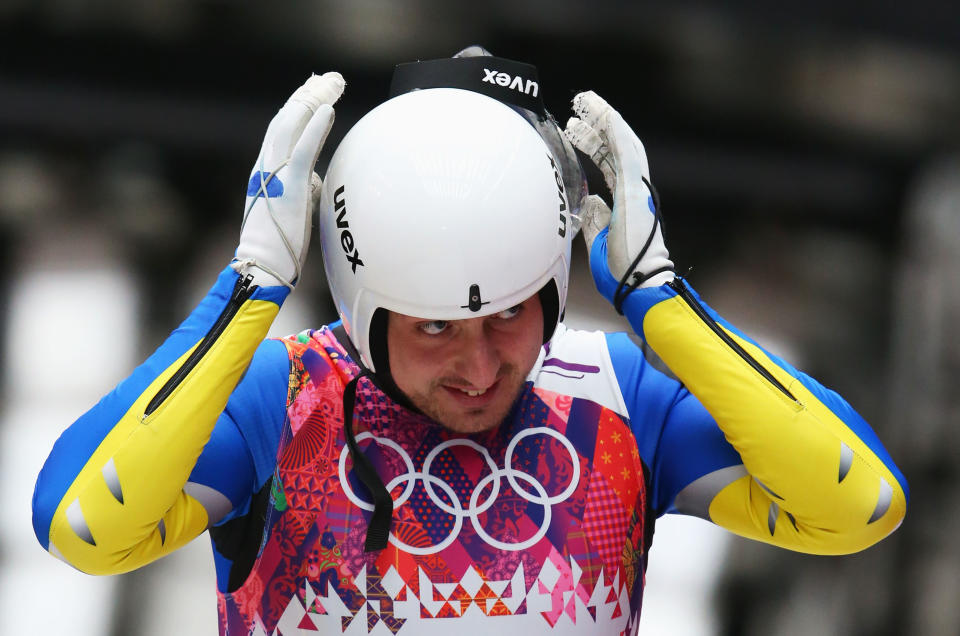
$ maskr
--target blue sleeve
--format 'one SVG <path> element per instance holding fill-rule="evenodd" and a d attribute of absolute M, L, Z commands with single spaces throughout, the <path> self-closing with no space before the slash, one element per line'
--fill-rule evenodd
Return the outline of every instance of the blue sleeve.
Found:
<path fill-rule="evenodd" d="M 648 489 L 649 503 L 658 516 L 675 511 L 673 505 L 676 495 L 687 485 L 704 475 L 725 467 L 742 464 L 739 454 L 727 441 L 713 418 L 694 395 L 687 390 L 650 348 L 626 333 L 607 333 L 607 344 L 615 374 L 629 414 L 631 429 L 638 443 L 641 458 L 650 471 Z"/>
<path fill-rule="evenodd" d="M 273 474 L 276 463 L 276 454 L 283 425 L 285 421 L 289 371 L 289 361 L 286 348 L 280 340 L 266 340 L 258 348 L 247 371 L 232 394 L 190 476 L 190 480 L 213 488 L 230 499 L 232 510 L 217 525 L 247 512 L 251 498 Z"/>

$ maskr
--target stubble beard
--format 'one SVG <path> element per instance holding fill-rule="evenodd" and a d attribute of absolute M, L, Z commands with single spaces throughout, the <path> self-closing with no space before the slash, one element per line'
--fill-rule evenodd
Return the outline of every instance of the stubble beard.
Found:
<path fill-rule="evenodd" d="M 504 421 L 525 387 L 525 377 L 520 374 L 515 367 L 511 366 L 504 369 L 504 373 L 498 380 L 499 385 L 497 389 L 499 393 L 495 402 L 488 406 L 476 409 L 451 408 L 446 403 L 445 386 L 457 386 L 457 380 L 441 378 L 432 383 L 427 393 L 417 393 L 407 395 L 411 402 L 426 415 L 451 432 L 462 434 L 480 433 L 494 429 Z"/>

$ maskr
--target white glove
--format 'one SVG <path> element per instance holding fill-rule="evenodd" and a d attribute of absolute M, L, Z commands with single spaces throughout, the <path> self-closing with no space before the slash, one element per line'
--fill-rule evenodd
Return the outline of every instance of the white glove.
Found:
<path fill-rule="evenodd" d="M 582 229 L 589 253 L 594 247 L 594 241 L 605 228 L 610 227 L 605 237 L 609 275 L 622 282 L 617 293 L 625 295 L 635 287 L 655 287 L 674 279 L 673 265 L 664 242 L 650 182 L 649 169 L 643 144 L 618 112 L 593 91 L 576 94 L 572 107 L 577 116 L 570 118 L 564 132 L 573 145 L 591 158 L 600 169 L 613 196 L 613 212 L 598 195 L 586 196 L 581 205 Z M 612 299 L 619 312 L 622 298 Z"/>
<path fill-rule="evenodd" d="M 248 185 L 245 210 L 239 243 L 232 266 L 238 272 L 252 275 L 254 284 L 262 286 L 284 285 L 292 289 L 299 279 L 308 248 L 313 211 L 321 190 L 321 181 L 314 168 L 323 144 L 333 124 L 334 114 L 332 106 L 343 93 L 345 82 L 339 73 L 329 72 L 321 76 L 313 75 L 295 91 L 270 122 Z"/>

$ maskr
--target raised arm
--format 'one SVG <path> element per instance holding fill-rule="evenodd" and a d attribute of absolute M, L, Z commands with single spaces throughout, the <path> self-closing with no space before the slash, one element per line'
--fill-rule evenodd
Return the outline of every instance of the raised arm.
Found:
<path fill-rule="evenodd" d="M 290 290 L 298 280 L 308 244 L 312 207 L 321 183 L 312 169 L 333 121 L 333 105 L 345 85 L 338 73 L 310 77 L 290 98 L 271 121 L 249 183 L 243 227 L 234 262 L 222 272 L 211 292 L 154 354 L 60 436 L 39 475 L 34 495 L 34 529 L 40 542 L 47 550 L 80 570 L 98 575 L 129 571 L 182 546 L 229 512 L 239 495 L 217 474 L 235 471 L 241 481 L 253 474 L 252 460 L 224 410 Z M 205 476 L 191 481 L 200 459 Z M 204 450 L 217 426 L 214 448 Z M 286 401 L 281 398 L 277 407 L 282 414 Z"/>
<path fill-rule="evenodd" d="M 718 448 L 704 473 L 690 472 L 671 506 L 676 511 L 702 516 L 740 535 L 801 551 L 824 554 L 847 553 L 864 549 L 890 534 L 904 519 L 908 496 L 907 483 L 868 424 L 838 395 L 767 352 L 705 305 L 685 281 L 675 277 L 660 227 L 659 208 L 651 183 L 644 146 L 616 110 L 590 91 L 574 98 L 575 117 L 568 122 L 567 133 L 573 143 L 597 162 L 613 195 L 613 211 L 595 194 L 584 202 L 583 232 L 590 254 L 591 271 L 598 289 L 625 317 L 706 410 L 680 409 L 667 424 L 664 441 L 674 452 L 662 461 L 685 462 L 682 448 L 707 436 L 714 422 L 739 456 L 739 462 L 725 449 Z"/>

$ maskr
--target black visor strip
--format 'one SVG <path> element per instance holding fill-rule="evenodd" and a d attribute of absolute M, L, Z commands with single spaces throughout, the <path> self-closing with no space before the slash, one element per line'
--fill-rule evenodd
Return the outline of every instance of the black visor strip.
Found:
<path fill-rule="evenodd" d="M 439 88 L 459 88 L 483 94 L 505 103 L 532 111 L 541 117 L 546 117 L 546 110 L 540 89 L 537 69 L 534 65 L 494 56 L 447 58 L 399 64 L 395 68 L 390 90 L 390 98 L 416 89 Z"/>

